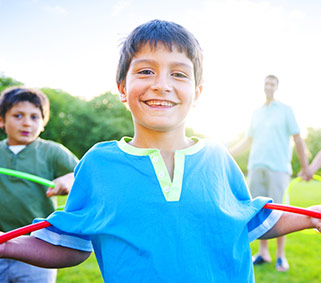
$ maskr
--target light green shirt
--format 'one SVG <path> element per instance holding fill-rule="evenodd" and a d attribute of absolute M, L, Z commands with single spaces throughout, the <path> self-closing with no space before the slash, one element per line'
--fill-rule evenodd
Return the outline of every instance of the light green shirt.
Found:
<path fill-rule="evenodd" d="M 270 106 L 264 105 L 255 111 L 254 112 L 252 117 L 248 135 L 253 138 L 253 142 L 250 153 L 248 164 L 248 169 L 250 170 L 254 168 L 266 167 L 272 170 L 277 171 L 285 172 L 292 174 L 291 162 L 292 154 L 292 148 L 290 145 L 290 138 L 292 135 L 299 134 L 300 130 L 296 121 L 292 108 L 278 101 L 273 101 L 268 105 Z"/>
<path fill-rule="evenodd" d="M 54 209 L 54 204 L 51 198 L 46 197 L 47 187 L 27 180 L 11 176 L 0 174 L 0 230 L 5 232 L 31 223 L 35 217 L 47 217 Z M 66 174 L 72 172 L 78 160 L 70 151 L 60 144 L 38 138 L 33 142 L 27 146 L 16 155 L 8 147 L 7 140 L 0 141 L 0 167 L 21 171 L 42 177 L 51 180 Z"/>

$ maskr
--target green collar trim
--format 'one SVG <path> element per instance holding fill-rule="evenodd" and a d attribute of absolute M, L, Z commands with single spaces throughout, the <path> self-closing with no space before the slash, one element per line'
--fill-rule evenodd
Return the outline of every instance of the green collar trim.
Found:
<path fill-rule="evenodd" d="M 134 138 L 128 137 L 123 137 L 119 142 L 118 140 L 118 145 L 121 150 L 127 153 L 132 155 L 143 156 L 149 155 L 156 151 L 160 152 L 159 151 L 159 149 L 147 148 L 138 148 L 131 145 L 128 143 Z M 197 137 L 192 137 L 191 139 L 196 143 L 192 146 L 184 149 L 178 150 L 175 151 L 180 153 L 186 155 L 191 155 L 198 152 L 199 151 L 204 147 L 204 143 L 203 140 L 202 140 Z"/>
<path fill-rule="evenodd" d="M 179 201 L 181 193 L 184 172 L 185 158 L 186 155 L 191 155 L 201 150 L 204 146 L 204 142 L 196 137 L 191 138 L 196 142 L 193 146 L 185 149 L 175 151 L 174 160 L 174 167 L 173 182 L 171 179 L 169 174 L 165 163 L 160 153 L 160 149 L 139 148 L 132 146 L 128 143 L 133 139 L 129 137 L 123 137 L 118 143 L 119 148 L 123 151 L 129 154 L 139 156 L 149 156 L 151 162 L 158 180 L 164 196 L 167 201 Z"/>

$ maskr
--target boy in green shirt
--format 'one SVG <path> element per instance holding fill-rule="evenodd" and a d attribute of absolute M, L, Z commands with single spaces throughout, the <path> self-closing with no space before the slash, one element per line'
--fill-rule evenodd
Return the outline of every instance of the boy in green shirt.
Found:
<path fill-rule="evenodd" d="M 68 149 L 57 143 L 39 138 L 40 134 L 49 120 L 49 101 L 45 94 L 38 90 L 19 87 L 5 89 L 0 98 L 0 128 L 8 135 L 5 140 L 0 141 L 0 167 L 16 170 L 36 175 L 51 180 L 56 184 L 54 188 L 47 189 L 44 185 L 11 176 L 0 175 L 0 230 L 5 232 L 31 223 L 35 217 L 45 217 L 54 211 L 54 203 L 51 196 L 68 194 L 73 182 L 73 170 L 78 160 Z M 56 282 L 56 270 L 44 269 L 13 260 L 0 259 L 0 282 L 7 282 L 49 282 Z"/>

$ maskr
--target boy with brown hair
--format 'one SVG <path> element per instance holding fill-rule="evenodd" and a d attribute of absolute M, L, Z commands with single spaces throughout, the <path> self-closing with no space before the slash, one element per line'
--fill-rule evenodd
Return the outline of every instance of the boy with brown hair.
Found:
<path fill-rule="evenodd" d="M 39 137 L 49 119 L 49 101 L 45 94 L 39 90 L 22 87 L 14 87 L 4 90 L 0 97 L 0 128 L 8 135 L 5 140 L 0 141 L 0 167 L 21 171 L 52 180 L 56 184 L 54 188 L 47 188 L 42 185 L 27 180 L 0 174 L 0 231 L 8 231 L 29 224 L 36 217 L 46 217 L 55 210 L 54 203 L 51 196 L 68 194 L 73 182 L 73 170 L 79 160 L 71 152 L 61 145 L 48 140 L 44 140 Z M 0 259 L 0 282 L 56 282 L 56 270 L 40 268 L 17 261 L 6 259 Z"/>

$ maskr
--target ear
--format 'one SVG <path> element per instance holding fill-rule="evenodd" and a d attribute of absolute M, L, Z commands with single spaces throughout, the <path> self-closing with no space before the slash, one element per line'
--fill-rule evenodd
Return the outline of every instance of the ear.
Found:
<path fill-rule="evenodd" d="M 196 105 L 201 95 L 203 89 L 203 85 L 199 85 L 196 89 L 195 91 L 194 106 Z"/>
<path fill-rule="evenodd" d="M 0 116 L 0 129 L 4 130 L 4 124 L 5 126 L 3 118 Z"/>
<path fill-rule="evenodd" d="M 41 131 L 39 132 L 44 132 L 45 128 L 45 125 L 43 125 Z"/>
<path fill-rule="evenodd" d="M 120 95 L 120 99 L 122 103 L 126 103 L 127 101 L 127 92 L 125 84 L 125 82 L 122 82 L 117 85 Z"/>

